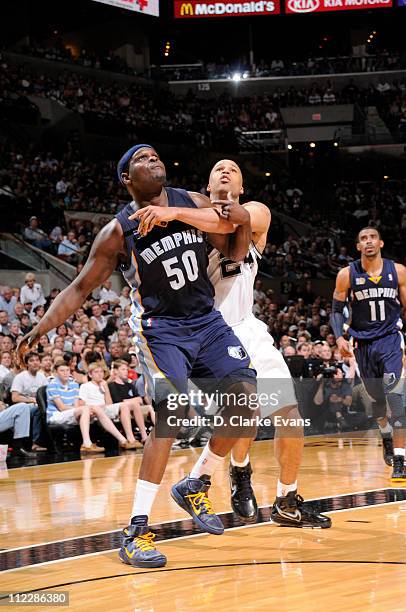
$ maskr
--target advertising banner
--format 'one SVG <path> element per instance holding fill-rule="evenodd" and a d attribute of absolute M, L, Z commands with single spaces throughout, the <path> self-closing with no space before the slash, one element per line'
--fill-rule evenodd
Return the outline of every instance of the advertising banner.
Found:
<path fill-rule="evenodd" d="M 286 0 L 286 14 L 300 14 L 320 12 L 355 10 L 365 9 L 369 10 L 379 8 L 387 8 L 393 6 L 393 0 Z M 406 0 L 398 0 L 406 2 Z"/>
<path fill-rule="evenodd" d="M 155 16 L 159 17 L 159 0 L 94 0 L 96 1 L 111 5 L 117 7 L 139 12 L 146 14 Z"/>
<path fill-rule="evenodd" d="M 211 18 L 245 16 L 265 15 L 280 14 L 280 0 L 257 0 L 242 2 L 244 1 L 230 0 L 222 2 L 210 0 L 196 1 L 175 0 L 174 5 L 174 14 L 175 18 Z"/>

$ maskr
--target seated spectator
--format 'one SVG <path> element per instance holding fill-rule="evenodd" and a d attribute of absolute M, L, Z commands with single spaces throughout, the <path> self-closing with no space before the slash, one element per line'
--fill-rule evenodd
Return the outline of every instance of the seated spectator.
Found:
<path fill-rule="evenodd" d="M 85 373 L 81 372 L 78 368 L 78 354 L 70 352 L 68 352 L 63 355 L 64 362 L 69 366 L 71 376 L 79 385 L 89 381 Z"/>
<path fill-rule="evenodd" d="M 112 288 L 112 283 L 110 279 L 107 279 L 103 284 L 100 290 L 99 295 L 99 300 L 110 304 L 119 304 L 120 298 L 116 292 Z"/>
<path fill-rule="evenodd" d="M 13 341 L 10 336 L 6 336 L 0 335 L 0 352 L 9 351 L 7 352 L 12 352 L 14 348 L 14 344 Z"/>
<path fill-rule="evenodd" d="M 79 425 L 82 436 L 82 443 L 80 449 L 81 453 L 91 454 L 104 452 L 104 447 L 100 447 L 91 442 L 90 433 L 90 426 L 91 418 L 96 415 L 97 411 L 86 405 L 80 405 L 79 394 L 79 385 L 70 376 L 70 369 L 64 360 L 60 360 L 55 363 L 55 376 L 48 386 L 46 391 L 47 397 L 47 421 L 49 425 L 59 425 L 63 426 L 74 425 Z M 105 416 L 102 415 L 101 423 Z"/>
<path fill-rule="evenodd" d="M 87 405 L 91 407 L 92 411 L 105 429 L 110 433 L 118 440 L 120 448 L 126 450 L 135 450 L 141 446 L 135 439 L 131 426 L 130 406 L 124 402 L 113 404 L 109 388 L 104 378 L 104 370 L 101 364 L 97 362 L 90 364 L 88 371 L 90 381 L 81 385 L 79 391 L 79 397 L 81 401 L 81 405 Z M 113 423 L 113 419 L 117 419 L 119 417 L 126 434 L 127 439 L 122 435 Z"/>
<path fill-rule="evenodd" d="M 92 331 L 103 331 L 106 326 L 107 322 L 107 318 L 102 314 L 102 310 L 100 304 L 94 304 L 92 307 L 92 315 L 90 319 L 90 327 Z"/>
<path fill-rule="evenodd" d="M 25 285 L 21 289 L 20 297 L 20 301 L 25 305 L 31 303 L 33 309 L 34 308 L 40 305 L 44 305 L 46 301 L 44 296 L 43 289 L 40 283 L 35 282 L 36 278 L 34 273 L 31 272 L 26 274 L 25 281 Z"/>
<path fill-rule="evenodd" d="M 112 367 L 112 381 L 108 384 L 113 402 L 128 404 L 130 409 L 130 415 L 132 414 L 141 434 L 141 441 L 143 445 L 148 437 L 145 428 L 144 417 L 149 416 L 153 421 L 153 410 L 152 406 L 147 406 L 143 404 L 142 398 L 138 396 L 138 393 L 133 384 L 129 383 L 128 374 L 129 368 L 127 362 L 123 360 L 118 360 L 113 362 Z"/>
<path fill-rule="evenodd" d="M 69 263 L 76 264 L 78 260 L 78 252 L 80 248 L 76 239 L 75 231 L 69 231 L 65 239 L 59 244 L 57 253 L 58 257 L 68 262 Z"/>
<path fill-rule="evenodd" d="M 30 430 L 30 413 L 23 404 L 15 404 L 17 405 L 7 407 L 4 403 L 0 401 L 0 432 L 4 432 L 9 430 L 13 430 L 13 440 L 12 444 L 13 448 L 13 453 L 15 456 L 19 456 L 27 458 L 36 458 L 38 453 L 29 451 L 25 447 L 28 441 Z"/>
<path fill-rule="evenodd" d="M 41 319 L 44 315 L 45 314 L 45 310 L 44 305 L 38 305 L 33 308 L 33 311 L 31 315 L 31 320 L 34 325 L 36 325 Z"/>
<path fill-rule="evenodd" d="M 9 335 L 10 333 L 10 323 L 8 314 L 6 310 L 0 310 L 0 333 L 4 335 Z"/>
<path fill-rule="evenodd" d="M 39 371 L 49 380 L 52 376 L 53 372 L 53 365 L 52 358 L 50 354 L 43 354 L 40 358 L 41 368 Z"/>
<path fill-rule="evenodd" d="M 32 216 L 29 221 L 29 226 L 24 229 L 24 239 L 31 244 L 36 247 L 41 249 L 46 250 L 50 248 L 52 244 L 47 235 L 44 231 L 39 228 L 39 224 L 37 216 Z"/>
<path fill-rule="evenodd" d="M 17 303 L 17 298 L 13 294 L 12 289 L 8 286 L 4 286 L 2 292 L 0 296 L 0 309 L 6 311 L 10 320 L 14 318 L 15 313 L 14 310 Z"/>
<path fill-rule="evenodd" d="M 41 446 L 42 423 L 39 409 L 36 403 L 36 395 L 37 391 L 40 387 L 48 384 L 47 378 L 40 371 L 40 362 L 39 355 L 34 352 L 30 352 L 25 355 L 24 361 L 27 368 L 15 376 L 11 386 L 11 396 L 13 404 L 17 404 L 24 405 L 32 418 L 32 438 L 33 442 L 32 447 L 32 451 L 46 451 L 47 449 Z"/>
<path fill-rule="evenodd" d="M 14 320 L 10 325 L 9 332 L 8 336 L 9 335 L 15 345 L 17 345 L 19 340 L 23 337 L 23 332 L 22 334 L 20 323 L 18 320 Z"/>
<path fill-rule="evenodd" d="M 119 303 L 123 309 L 124 310 L 126 306 L 131 305 L 131 301 L 129 296 L 130 294 L 130 287 L 126 285 L 122 289 L 120 293 L 119 302 Z"/>

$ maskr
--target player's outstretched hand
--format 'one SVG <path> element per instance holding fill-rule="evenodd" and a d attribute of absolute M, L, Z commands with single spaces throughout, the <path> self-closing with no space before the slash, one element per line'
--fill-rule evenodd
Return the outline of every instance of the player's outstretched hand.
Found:
<path fill-rule="evenodd" d="M 354 357 L 353 353 L 352 348 L 348 340 L 347 340 L 342 337 L 341 337 L 337 339 L 337 346 L 340 352 L 342 358 L 349 358 Z"/>
<path fill-rule="evenodd" d="M 220 212 L 220 216 L 232 223 L 236 225 L 243 225 L 250 222 L 250 216 L 248 212 L 237 200 L 233 198 L 231 192 L 228 192 L 227 200 L 211 200 L 212 205 L 221 208 Z"/>
<path fill-rule="evenodd" d="M 145 236 L 148 232 L 152 230 L 155 225 L 166 227 L 167 223 L 175 219 L 175 214 L 176 212 L 173 207 L 164 207 L 149 205 L 141 209 L 140 209 L 128 218 L 131 220 L 139 219 L 138 233 L 142 236 Z"/>
<path fill-rule="evenodd" d="M 33 336 L 29 333 L 23 337 L 17 346 L 17 359 L 20 367 L 24 368 L 25 364 L 24 358 L 26 354 L 35 348 L 37 341 L 34 340 Z"/>

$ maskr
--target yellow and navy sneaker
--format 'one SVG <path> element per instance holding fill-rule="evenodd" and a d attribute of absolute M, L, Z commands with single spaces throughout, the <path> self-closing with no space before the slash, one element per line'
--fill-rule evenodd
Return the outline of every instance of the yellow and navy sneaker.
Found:
<path fill-rule="evenodd" d="M 122 545 L 119 551 L 119 556 L 122 562 L 134 567 L 145 568 L 154 568 L 166 566 L 167 558 L 156 549 L 154 542 L 155 535 L 150 530 L 147 524 L 143 525 L 135 525 L 131 524 L 122 531 Z"/>
<path fill-rule="evenodd" d="M 294 490 L 283 497 L 277 497 L 273 505 L 271 513 L 271 522 L 287 527 L 306 528 L 331 528 L 331 519 L 327 516 L 320 513 L 317 508 L 310 503 L 305 505 L 303 498 Z"/>
<path fill-rule="evenodd" d="M 251 523 L 256 521 L 258 516 L 258 508 L 256 498 L 252 487 L 251 480 L 252 469 L 250 463 L 243 467 L 234 466 L 230 463 L 229 472 L 231 492 L 231 503 L 233 511 L 240 519 L 243 523 Z"/>
<path fill-rule="evenodd" d="M 393 458 L 393 471 L 390 479 L 394 482 L 401 482 L 406 483 L 406 474 L 405 467 L 404 463 L 405 463 L 403 455 L 395 455 Z"/>
<path fill-rule="evenodd" d="M 171 496 L 178 505 L 191 515 L 193 520 L 202 530 L 215 535 L 222 535 L 224 531 L 224 526 L 220 518 L 214 512 L 210 501 L 206 495 L 211 483 L 208 475 L 203 475 L 199 478 L 192 478 L 188 476 L 183 479 L 173 486 L 171 490 Z"/>

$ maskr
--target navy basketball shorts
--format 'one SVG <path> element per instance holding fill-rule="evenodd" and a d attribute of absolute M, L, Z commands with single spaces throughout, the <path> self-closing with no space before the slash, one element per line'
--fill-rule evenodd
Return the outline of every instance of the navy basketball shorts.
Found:
<path fill-rule="evenodd" d="M 156 406 L 173 393 L 188 394 L 188 379 L 195 381 L 197 386 L 205 391 L 213 391 L 222 380 L 229 383 L 245 381 L 255 384 L 256 372 L 251 366 L 250 357 L 240 341 L 218 311 L 214 310 L 209 313 L 188 319 L 174 319 L 166 317 L 159 317 L 142 320 L 141 328 L 136 334 L 136 341 L 138 349 L 138 357 L 144 373 L 147 394 L 151 396 Z"/>
<path fill-rule="evenodd" d="M 371 340 L 356 340 L 355 347 L 355 356 L 360 371 L 360 375 L 368 393 L 377 403 L 376 409 L 380 414 L 374 413 L 376 417 L 382 416 L 386 416 L 386 409 L 385 396 L 387 393 L 395 390 L 397 386 L 403 382 L 401 378 L 403 366 L 403 338 L 399 331 L 377 339 Z"/>

